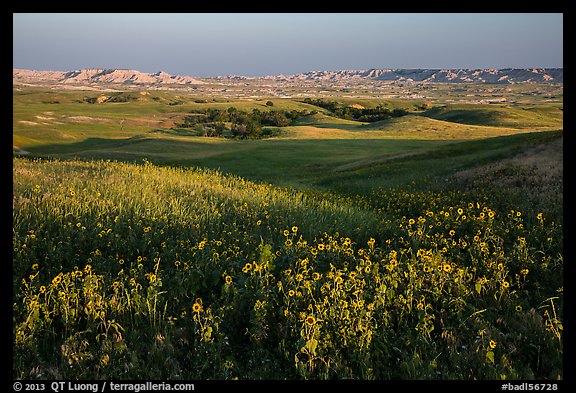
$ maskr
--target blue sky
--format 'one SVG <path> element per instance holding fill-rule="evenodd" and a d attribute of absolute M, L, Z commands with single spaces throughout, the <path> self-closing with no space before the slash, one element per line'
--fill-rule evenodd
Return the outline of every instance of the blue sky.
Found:
<path fill-rule="evenodd" d="M 273 13 L 195 14 L 143 13 L 131 14 L 13 13 L 13 68 L 63 71 L 84 68 L 126 68 L 149 72 L 164 71 L 168 73 L 201 77 L 232 74 L 251 76 L 260 75 L 291 74 L 316 70 L 384 68 L 518 68 L 563 67 L 563 14 L 557 13 L 418 14 L 352 13 Z"/>

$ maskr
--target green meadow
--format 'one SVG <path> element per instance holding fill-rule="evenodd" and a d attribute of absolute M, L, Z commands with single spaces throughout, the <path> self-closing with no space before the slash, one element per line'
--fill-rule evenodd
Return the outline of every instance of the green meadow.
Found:
<path fill-rule="evenodd" d="M 322 175 L 348 166 L 352 167 L 396 156 L 429 150 L 444 144 L 562 128 L 562 106 L 557 104 L 511 108 L 507 105 L 445 105 L 422 110 L 423 100 L 339 99 L 339 103 L 369 108 L 379 105 L 392 109 L 400 108 L 409 111 L 407 116 L 369 123 L 337 118 L 322 108 L 292 99 L 272 99 L 273 107 L 266 106 L 266 99 L 207 99 L 167 92 L 146 91 L 97 93 L 72 91 L 46 92 L 33 90 L 15 91 L 13 144 L 36 155 L 52 157 L 114 159 L 134 162 L 146 158 L 157 164 L 206 166 L 258 180 L 291 184 L 304 183 L 309 185 Z M 270 127 L 277 130 L 276 136 L 262 140 L 243 141 L 201 137 L 194 130 L 178 127 L 190 112 L 211 109 L 225 110 L 230 107 L 244 111 L 305 110 L 318 112 L 298 119 L 287 127 Z M 93 104 L 99 97 L 107 97 L 109 101 Z"/>
<path fill-rule="evenodd" d="M 170 91 L 109 91 L 49 90 L 38 87 L 19 87 L 13 93 L 13 378 L 35 379 L 563 379 L 563 105 L 538 98 L 524 103 L 474 104 L 367 98 L 334 98 L 344 106 L 405 110 L 404 115 L 370 123 L 341 118 L 327 110 L 295 98 L 213 98 L 194 93 Z M 184 126 L 186 116 L 209 109 L 226 110 L 231 107 L 241 111 L 303 111 L 310 112 L 260 139 L 201 136 L 200 128 Z"/>

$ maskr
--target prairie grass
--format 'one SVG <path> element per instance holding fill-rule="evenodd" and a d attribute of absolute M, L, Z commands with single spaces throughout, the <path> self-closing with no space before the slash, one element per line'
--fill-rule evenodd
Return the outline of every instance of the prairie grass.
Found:
<path fill-rule="evenodd" d="M 563 379 L 563 293 L 562 226 L 545 215 L 493 208 L 487 199 L 458 191 L 414 192 L 391 189 L 379 195 L 380 208 L 374 208 L 362 197 L 276 187 L 207 169 L 158 167 L 148 162 L 133 164 L 110 161 L 68 161 L 13 158 L 13 377 L 60 379 L 484 379 Z"/>
<path fill-rule="evenodd" d="M 404 108 L 412 114 L 371 124 L 337 119 L 323 109 L 292 99 L 249 99 L 208 98 L 187 93 L 62 91 L 23 88 L 14 92 L 13 150 L 32 154 L 13 158 L 13 378 L 34 379 L 536 379 L 563 379 L 563 181 L 561 143 L 562 105 L 535 98 L 526 105 L 454 105 L 423 110 L 424 100 L 339 99 L 350 106 Z M 192 111 L 209 108 L 225 109 L 233 106 L 240 110 L 317 110 L 268 140 L 241 141 L 199 137 L 175 125 Z M 526 87 L 510 86 L 511 93 L 520 97 Z M 115 99 L 94 104 L 102 94 Z"/>

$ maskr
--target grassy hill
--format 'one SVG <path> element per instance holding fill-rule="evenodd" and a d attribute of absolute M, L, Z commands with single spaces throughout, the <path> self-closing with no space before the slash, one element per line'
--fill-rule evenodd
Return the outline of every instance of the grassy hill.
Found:
<path fill-rule="evenodd" d="M 446 144 L 430 145 L 421 149 L 401 152 L 390 152 L 367 159 L 363 159 L 336 167 L 333 171 L 324 175 L 318 182 L 320 186 L 327 187 L 340 193 L 364 195 L 373 193 L 377 194 L 378 190 L 393 187 L 405 187 L 409 184 L 416 190 L 427 190 L 453 188 L 462 188 L 460 182 L 453 183 L 455 174 L 465 171 L 471 171 L 489 165 L 495 165 L 531 149 L 562 140 L 562 131 L 527 133 Z M 510 199 L 510 194 L 527 187 L 540 188 L 550 188 L 550 193 L 562 193 L 562 186 L 559 191 L 557 179 L 545 181 L 540 180 L 540 184 L 535 184 L 532 174 L 547 171 L 553 173 L 562 172 L 562 144 L 554 148 L 554 170 L 547 164 L 542 155 L 542 169 L 534 156 L 526 162 L 526 167 L 516 165 L 503 171 L 503 174 L 494 173 L 486 179 L 490 187 L 479 186 L 477 190 L 502 200 L 509 198 L 508 206 L 522 206 L 523 210 L 548 210 L 547 205 L 550 200 L 547 196 L 537 202 L 519 194 Z M 552 210 L 557 210 L 556 218 L 561 221 L 562 211 L 561 204 L 554 203 Z M 505 173 L 508 178 L 500 187 L 497 181 L 488 181 L 500 177 Z"/>
<path fill-rule="evenodd" d="M 36 89 L 15 91 L 13 145 L 37 156 L 68 158 L 116 159 L 129 162 L 140 162 L 145 158 L 157 164 L 186 166 L 195 165 L 217 168 L 255 180 L 287 185 L 309 186 L 322 184 L 320 180 L 335 170 L 371 165 L 397 157 L 430 151 L 445 144 L 524 133 L 539 130 L 561 128 L 562 111 L 556 106 L 537 105 L 518 108 L 490 105 L 452 105 L 421 111 L 422 101 L 363 99 L 337 99 L 341 104 L 368 107 L 380 105 L 413 111 L 408 115 L 370 123 L 337 118 L 322 108 L 291 99 L 272 99 L 273 106 L 267 106 L 265 99 L 237 100 L 218 98 L 208 99 L 181 93 L 152 91 L 113 92 L 73 91 L 49 92 Z M 303 116 L 287 127 L 278 127 L 278 136 L 264 140 L 240 141 L 222 138 L 207 138 L 190 128 L 179 128 L 178 124 L 191 112 L 208 108 L 226 109 L 232 106 L 240 110 L 315 110 L 315 114 Z"/>
<path fill-rule="evenodd" d="M 450 105 L 442 107 L 433 108 L 423 113 L 423 115 L 434 119 L 458 123 L 499 127 L 526 128 L 537 128 L 562 127 L 563 112 L 558 105 L 533 108 L 534 107 L 522 107 L 494 105 Z"/>
<path fill-rule="evenodd" d="M 24 379 L 380 379 L 563 379 L 563 285 L 562 112 L 558 106 L 529 104 L 521 107 L 457 105 L 420 111 L 418 101 L 342 99 L 349 105 L 404 105 L 411 114 L 383 121 L 368 123 L 339 119 L 318 107 L 290 99 L 274 99 L 271 107 L 262 99 L 216 99 L 175 92 L 47 91 L 23 88 L 15 91 L 13 111 L 13 378 Z M 242 110 L 318 110 L 286 127 L 275 137 L 255 141 L 203 136 L 177 124 L 192 111 L 208 107 L 224 109 L 233 106 Z"/>
<path fill-rule="evenodd" d="M 199 99 L 198 97 L 170 92 L 143 91 L 131 92 L 115 92 L 67 91 L 49 92 L 35 89 L 14 92 L 13 119 L 13 132 L 14 144 L 24 149 L 42 145 L 77 142 L 89 138 L 125 138 L 158 129 L 172 129 L 193 111 L 203 110 L 211 108 L 224 110 L 231 107 L 246 111 L 257 109 L 262 111 L 274 110 L 265 104 L 268 100 Z M 272 100 L 275 104 L 274 109 L 285 110 L 318 109 L 317 107 L 290 100 Z M 99 97 L 107 97 L 105 101 L 97 103 Z"/>
<path fill-rule="evenodd" d="M 458 192 L 427 193 L 392 189 L 374 194 L 381 208 L 370 207 L 365 197 L 343 197 L 332 193 L 280 188 L 209 170 L 99 161 L 67 161 L 14 158 L 13 243 L 14 333 L 13 376 L 19 378 L 91 379 L 95 378 L 224 379 L 322 379 L 345 378 L 378 379 L 412 378 L 435 379 L 562 378 L 561 318 L 562 312 L 562 229 L 546 216 L 502 210 L 480 196 Z M 461 353 L 461 346 L 472 349 Z"/>

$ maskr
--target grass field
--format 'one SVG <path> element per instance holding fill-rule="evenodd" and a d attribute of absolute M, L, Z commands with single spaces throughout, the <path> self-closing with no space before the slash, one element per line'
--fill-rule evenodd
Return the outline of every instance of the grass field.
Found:
<path fill-rule="evenodd" d="M 13 122 L 13 378 L 38 379 L 563 379 L 563 106 L 538 99 L 519 105 L 444 104 L 421 110 L 422 100 L 339 99 L 347 104 L 371 107 L 381 104 L 409 110 L 409 115 L 372 123 L 340 119 L 325 110 L 294 99 L 272 99 L 273 107 L 266 106 L 267 99 L 210 98 L 178 92 L 47 91 L 33 87 L 14 91 Z M 317 110 L 280 129 L 276 137 L 255 140 L 203 137 L 178 125 L 191 111 L 209 107 L 223 109 L 233 106 L 242 110 Z"/>

